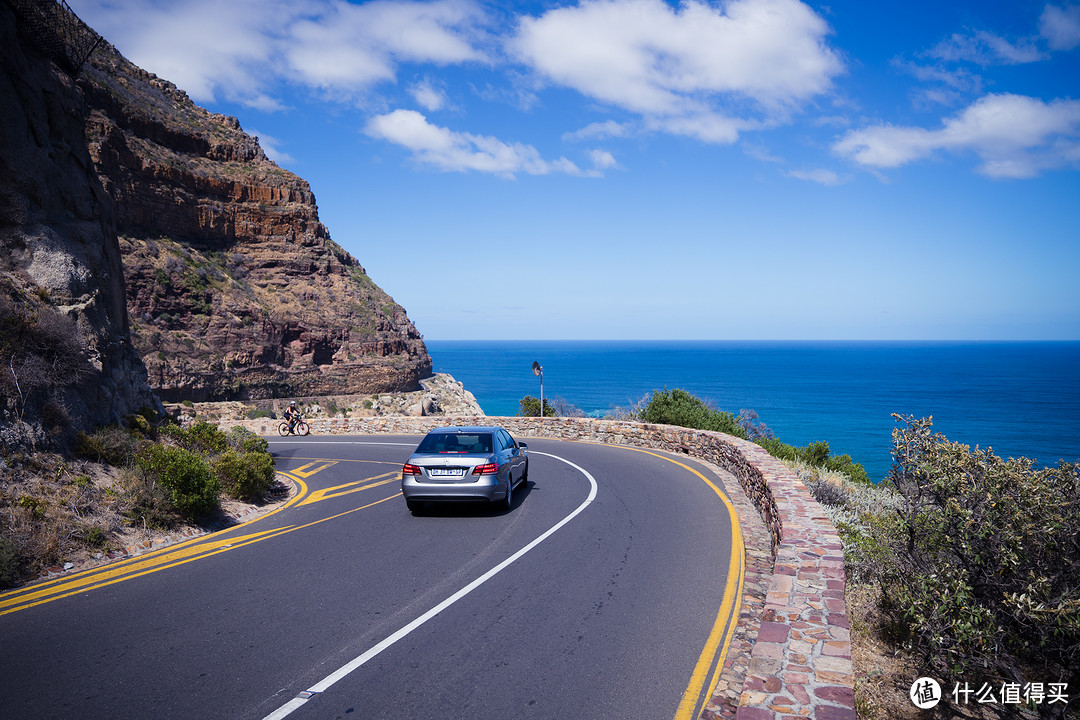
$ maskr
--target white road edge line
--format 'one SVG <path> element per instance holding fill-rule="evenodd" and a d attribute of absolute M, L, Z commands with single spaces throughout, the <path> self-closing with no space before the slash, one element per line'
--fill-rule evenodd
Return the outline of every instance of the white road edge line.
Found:
<path fill-rule="evenodd" d="M 311 698 L 304 695 L 321 693 L 427 622 L 489 580 L 546 539 L 579 514 L 595 499 L 598 489 L 597 483 L 590 473 L 574 463 L 559 456 L 534 450 L 532 454 L 551 457 L 569 465 L 583 474 L 589 481 L 591 486 L 590 493 L 583 503 L 560 521 L 527 545 L 422 615 L 392 634 L 382 641 L 289 701 L 263 720 L 281 720 L 304 705 Z"/>

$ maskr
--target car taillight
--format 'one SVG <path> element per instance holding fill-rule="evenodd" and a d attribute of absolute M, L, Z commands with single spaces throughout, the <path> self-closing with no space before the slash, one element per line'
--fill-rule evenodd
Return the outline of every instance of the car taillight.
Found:
<path fill-rule="evenodd" d="M 495 463 L 491 463 L 487 464 L 479 465 L 473 468 L 472 475 L 485 475 L 496 474 L 498 473 L 499 465 Z"/>
<path fill-rule="evenodd" d="M 419 467 L 414 465 L 408 464 L 404 464 L 402 471 L 402 475 L 420 475 L 421 471 Z"/>

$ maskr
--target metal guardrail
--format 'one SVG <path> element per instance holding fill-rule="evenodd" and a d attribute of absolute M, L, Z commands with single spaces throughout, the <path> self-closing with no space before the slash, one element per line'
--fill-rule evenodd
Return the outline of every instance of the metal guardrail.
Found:
<path fill-rule="evenodd" d="M 53 61 L 72 76 L 77 75 L 92 52 L 102 41 L 102 37 L 80 19 L 64 0 L 3 0 L 14 12 L 18 20 L 19 31 Z"/>

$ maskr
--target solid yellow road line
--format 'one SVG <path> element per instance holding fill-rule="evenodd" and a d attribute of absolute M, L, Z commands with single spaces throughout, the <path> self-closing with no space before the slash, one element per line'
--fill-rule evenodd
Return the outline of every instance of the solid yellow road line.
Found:
<path fill-rule="evenodd" d="M 34 584 L 28 587 L 0 594 L 0 616 L 100 587 L 176 565 L 175 558 L 195 554 L 200 557 L 215 553 L 205 553 L 204 548 L 208 545 L 214 546 L 227 545 L 231 548 L 236 539 L 228 539 L 206 543 L 213 538 L 236 531 L 249 525 L 266 519 L 295 505 L 307 495 L 307 486 L 300 478 L 292 476 L 289 472 L 278 470 L 277 474 L 285 477 L 298 486 L 298 492 L 280 507 L 259 517 L 213 533 L 196 537 L 100 567 Z"/>
<path fill-rule="evenodd" d="M 731 638 L 737 625 L 735 621 L 741 601 L 744 576 L 744 559 L 745 547 L 737 514 L 729 499 L 715 484 L 695 469 L 669 457 L 642 449 L 627 447 L 628 449 L 654 456 L 673 463 L 691 472 L 705 482 L 722 500 L 729 513 L 732 530 L 732 545 L 726 584 L 722 602 L 715 621 L 675 715 L 675 720 L 691 720 L 700 714 L 701 707 L 707 698 L 702 696 L 715 687 L 723 668 Z M 707 688 L 705 683 L 715 663 L 715 669 Z M 715 659 L 720 648 L 720 658 Z"/>
<path fill-rule="evenodd" d="M 20 610 L 107 586 L 205 558 L 268 539 L 274 538 L 363 510 L 401 496 L 399 492 L 393 495 L 353 509 L 299 526 L 292 526 L 222 541 L 215 544 L 215 549 L 209 552 L 200 552 L 200 548 L 192 548 L 197 554 L 185 553 L 191 557 L 183 557 L 179 554 L 166 560 L 167 564 L 125 574 L 95 583 L 91 586 L 72 590 L 68 593 L 66 587 L 56 588 L 61 594 L 23 604 L 0 611 L 0 616 Z"/>

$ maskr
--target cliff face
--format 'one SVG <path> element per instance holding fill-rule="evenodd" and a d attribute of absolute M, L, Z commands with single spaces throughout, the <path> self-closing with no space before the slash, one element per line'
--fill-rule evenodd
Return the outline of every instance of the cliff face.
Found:
<path fill-rule="evenodd" d="M 156 402 L 148 389 L 145 369 L 129 343 L 124 284 L 112 202 L 98 181 L 84 137 L 85 107 L 73 79 L 45 56 L 6 3 L 0 3 L 0 361 L 0 445 L 16 447 L 45 442 L 51 437 L 116 421 Z"/>
<path fill-rule="evenodd" d="M 79 83 L 90 109 L 85 129 L 93 165 L 116 206 L 133 341 L 148 370 L 151 384 L 163 400 L 219 400 L 417 390 L 420 379 L 431 375 L 431 362 L 421 337 L 403 309 L 373 283 L 357 261 L 331 240 L 320 221 L 309 183 L 273 164 L 234 118 L 213 114 L 197 106 L 172 84 L 134 66 L 109 45 L 101 43 L 83 68 Z"/>

